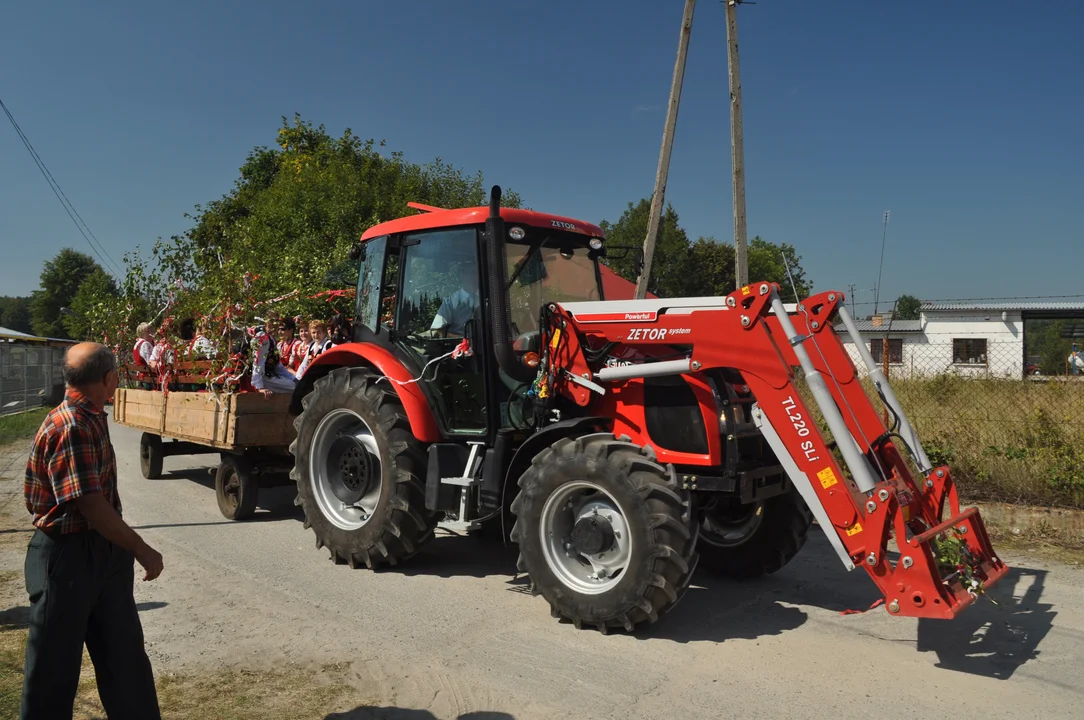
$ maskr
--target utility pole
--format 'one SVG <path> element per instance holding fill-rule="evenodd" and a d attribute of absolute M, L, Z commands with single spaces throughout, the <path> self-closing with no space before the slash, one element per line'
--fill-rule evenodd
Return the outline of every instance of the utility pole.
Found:
<path fill-rule="evenodd" d="M 643 248 L 644 258 L 643 267 L 637 282 L 634 295 L 636 299 L 646 298 L 647 286 L 651 273 L 654 248 L 659 231 L 661 215 L 679 106 L 681 91 L 694 12 L 695 0 L 686 0 L 679 40 L 679 46 L 675 65 L 654 190 L 652 199 L 648 229 Z"/>
<path fill-rule="evenodd" d="M 734 225 L 734 238 L 736 257 L 736 277 L 737 289 L 748 284 L 748 259 L 747 242 L 743 137 L 741 99 L 741 88 L 738 49 L 736 7 L 743 0 L 726 0 L 726 9 L 730 106 L 730 112 Z"/>
<path fill-rule="evenodd" d="M 886 210 L 884 214 L 884 224 L 882 241 L 881 256 L 879 266 L 878 278 L 876 286 L 875 299 L 875 307 L 874 314 L 876 315 L 879 308 L 879 295 L 881 284 L 881 275 L 883 267 L 883 261 L 888 222 L 889 222 L 889 211 Z"/>

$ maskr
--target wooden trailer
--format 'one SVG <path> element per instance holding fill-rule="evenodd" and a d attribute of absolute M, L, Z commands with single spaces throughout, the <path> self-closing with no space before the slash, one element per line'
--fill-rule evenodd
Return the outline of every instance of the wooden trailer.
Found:
<path fill-rule="evenodd" d="M 113 417 L 117 423 L 143 431 L 140 443 L 140 464 L 143 477 L 156 480 L 162 476 L 164 458 L 171 456 L 220 453 L 220 462 L 215 473 L 215 487 L 220 511 L 228 519 L 240 520 L 252 516 L 257 506 L 259 486 L 292 484 L 288 474 L 294 463 L 288 447 L 296 435 L 288 409 L 291 396 L 279 394 L 268 397 L 252 392 L 214 394 L 209 392 L 161 391 L 119 387 L 114 396 Z"/>

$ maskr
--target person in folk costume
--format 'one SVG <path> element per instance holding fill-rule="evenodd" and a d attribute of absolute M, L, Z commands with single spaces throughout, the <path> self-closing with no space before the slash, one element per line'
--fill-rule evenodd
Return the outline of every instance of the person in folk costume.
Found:
<path fill-rule="evenodd" d="M 133 349 L 133 362 L 138 367 L 142 366 L 154 371 L 152 364 L 152 356 L 154 344 L 153 336 L 150 322 L 140 322 L 136 329 L 136 333 L 137 337 Z"/>
<path fill-rule="evenodd" d="M 217 354 L 217 345 L 209 336 L 209 319 L 205 317 L 200 320 L 197 328 L 196 335 L 191 347 L 192 355 L 198 359 L 213 359 Z"/>
<path fill-rule="evenodd" d="M 147 381 L 148 376 L 157 371 L 157 363 L 152 359 L 154 345 L 152 329 L 152 324 L 148 322 L 140 322 L 136 329 L 137 337 L 133 349 L 133 363 L 137 373 L 144 377 L 137 383 L 141 389 L 153 389 L 153 383 Z"/>
<path fill-rule="evenodd" d="M 309 327 L 309 322 L 299 316 L 294 318 L 299 334 L 299 342 L 295 349 L 293 357 L 291 359 L 290 368 L 296 373 L 300 367 L 312 347 L 313 339 Z"/>
<path fill-rule="evenodd" d="M 297 347 L 301 344 L 301 340 L 295 336 L 296 328 L 296 323 L 292 317 L 287 317 L 282 319 L 279 332 L 280 340 L 278 344 L 279 355 L 282 363 L 292 372 L 297 369 L 293 362 Z"/>
<path fill-rule="evenodd" d="M 309 366 L 318 356 L 332 347 L 333 345 L 331 338 L 327 335 L 327 324 L 320 320 L 312 320 L 310 323 L 310 334 L 314 337 L 310 349 L 302 363 L 294 375 L 300 379 Z"/>
<path fill-rule="evenodd" d="M 333 345 L 343 344 L 351 341 L 352 331 L 352 326 L 349 320 L 340 312 L 336 312 L 329 325 L 329 335 Z"/>
<path fill-rule="evenodd" d="M 276 393 L 292 393 L 297 381 L 295 376 L 281 363 L 277 345 L 272 335 L 273 330 L 279 323 L 279 318 L 276 313 L 271 313 L 264 325 L 254 328 L 251 344 L 253 350 L 251 384 L 256 390 L 266 396 Z"/>

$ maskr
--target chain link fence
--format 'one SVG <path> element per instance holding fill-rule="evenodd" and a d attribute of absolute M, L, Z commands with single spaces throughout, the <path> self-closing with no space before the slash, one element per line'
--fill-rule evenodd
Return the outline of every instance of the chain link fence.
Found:
<path fill-rule="evenodd" d="M 873 338 L 866 341 L 873 357 L 881 365 L 932 462 L 951 466 L 963 494 L 973 500 L 989 500 L 1051 506 L 1084 507 L 1084 361 L 1078 366 L 1069 353 L 1071 341 L 1046 352 L 1047 357 L 1030 353 L 1024 338 L 997 339 L 958 334 L 941 336 L 915 333 L 915 337 Z M 875 407 L 881 407 L 855 346 L 846 344 Z"/>
<path fill-rule="evenodd" d="M 66 346 L 47 343 L 0 339 L 0 416 L 56 404 L 63 398 L 63 360 Z"/>

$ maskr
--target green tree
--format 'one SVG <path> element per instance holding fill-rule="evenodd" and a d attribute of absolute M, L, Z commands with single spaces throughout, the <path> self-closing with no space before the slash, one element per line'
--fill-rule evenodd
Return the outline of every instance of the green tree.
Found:
<path fill-rule="evenodd" d="M 30 306 L 31 297 L 5 296 L 0 296 L 0 326 L 13 330 L 29 334 L 33 332 L 31 321 Z"/>
<path fill-rule="evenodd" d="M 809 296 L 813 291 L 812 281 L 808 279 L 800 263 L 801 259 L 793 246 L 786 243 L 774 244 L 758 236 L 754 236 L 748 243 L 749 282 L 764 281 L 779 283 L 780 295 L 784 302 L 792 303 Z"/>
<path fill-rule="evenodd" d="M 702 237 L 691 243 L 672 206 L 668 204 L 662 217 L 648 289 L 661 297 L 720 296 L 736 290 L 735 251 L 733 244 Z M 812 291 L 812 284 L 801 265 L 801 259 L 793 246 L 785 243 L 777 245 L 757 236 L 748 243 L 749 273 L 750 280 L 775 282 L 780 285 L 781 296 L 785 302 L 795 302 L 795 297 L 783 258 L 785 256 L 799 296 L 808 296 Z M 604 220 L 599 224 L 606 235 L 608 246 L 627 246 L 642 247 L 647 231 L 651 199 L 645 198 L 635 204 L 630 203 L 618 221 L 612 224 Z M 635 257 L 631 254 L 627 257 L 604 261 L 618 274 L 634 283 L 637 279 L 638 270 Z"/>
<path fill-rule="evenodd" d="M 1072 351 L 1073 339 L 1060 337 L 1068 322 L 1064 320 L 1026 320 L 1024 332 L 1027 361 L 1037 360 L 1041 373 L 1045 375 L 1063 375 L 1066 371 L 1066 359 Z"/>
<path fill-rule="evenodd" d="M 31 314 L 33 330 L 38 335 L 48 337 L 69 338 L 61 313 L 61 308 L 70 305 L 83 281 L 94 272 L 104 272 L 98 263 L 88 255 L 65 247 L 52 259 L 46 262 L 40 277 L 40 289 L 33 293 L 31 301 Z"/>
<path fill-rule="evenodd" d="M 347 298 L 332 304 L 312 296 L 330 289 L 354 288 L 358 263 L 349 259 L 349 250 L 364 231 L 375 224 L 415 213 L 408 201 L 449 208 L 487 205 L 487 192 L 481 173 L 468 174 L 438 158 L 426 164 L 411 163 L 398 152 L 386 152 L 384 142 L 362 141 L 348 129 L 337 137 L 295 115 L 292 122 L 284 118 L 272 145 L 256 147 L 245 157 L 233 186 L 224 196 L 194 207 L 189 230 L 165 240 L 158 238 L 147 253 L 136 251 L 125 256 L 126 273 L 118 288 L 101 283 L 90 284 L 79 305 L 89 307 L 96 318 L 93 328 L 115 346 L 130 347 L 135 326 L 142 321 L 155 321 L 159 331 L 169 335 L 183 318 L 209 318 L 217 332 L 227 324 L 244 325 L 273 308 L 283 314 L 304 314 L 327 318 L 337 310 L 350 310 L 353 302 Z M 505 188 L 503 205 L 521 207 L 519 194 Z"/>
<path fill-rule="evenodd" d="M 915 296 L 904 294 L 897 299 L 895 309 L 896 315 L 896 319 L 905 320 L 916 320 L 920 319 L 920 311 L 921 301 Z"/>
<path fill-rule="evenodd" d="M 99 268 L 91 272 L 80 285 L 69 306 L 71 313 L 63 315 L 62 322 L 70 337 L 77 339 L 87 338 L 98 339 L 104 335 L 114 311 L 118 293 L 116 283 L 112 277 Z"/>
<path fill-rule="evenodd" d="M 684 229 L 680 228 L 678 216 L 671 205 L 667 204 L 660 221 L 659 232 L 656 241 L 651 273 L 647 287 L 649 291 L 662 297 L 678 297 L 687 296 L 689 256 L 690 243 Z M 650 211 L 650 198 L 645 198 L 634 204 L 630 202 L 621 217 L 613 224 L 604 220 L 599 224 L 607 239 L 607 246 L 642 247 L 647 233 Z M 637 282 L 639 270 L 638 264 L 639 253 L 629 252 L 624 257 L 606 258 L 605 263 L 621 276 L 632 282 Z"/>

